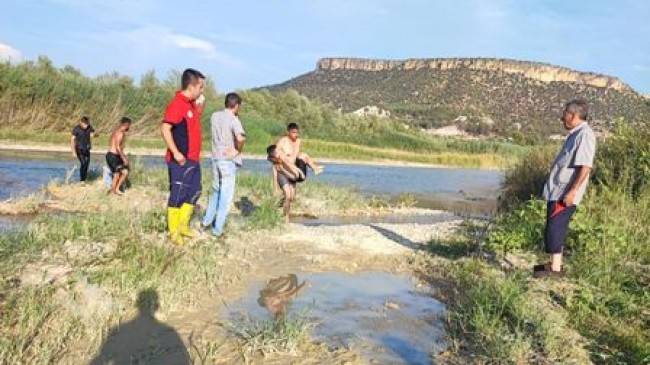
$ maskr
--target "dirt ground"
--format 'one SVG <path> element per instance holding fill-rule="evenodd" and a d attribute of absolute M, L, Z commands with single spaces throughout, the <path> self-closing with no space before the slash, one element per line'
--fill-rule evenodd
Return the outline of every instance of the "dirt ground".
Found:
<path fill-rule="evenodd" d="M 462 222 L 458 220 L 429 225 L 397 224 L 330 226 L 307 227 L 299 224 L 287 224 L 282 232 L 271 236 L 257 233 L 227 240 L 239 266 L 248 268 L 236 284 L 221 288 L 222 297 L 208 301 L 204 307 L 191 312 L 175 313 L 165 318 L 165 322 L 176 329 L 183 338 L 193 338 L 199 341 L 209 339 L 225 343 L 220 352 L 224 364 L 243 360 L 237 352 L 237 347 L 218 325 L 224 319 L 214 315 L 222 308 L 245 295 L 251 285 L 290 273 L 309 272 L 342 272 L 351 273 L 367 271 L 413 274 L 407 259 L 412 252 L 431 238 L 449 234 Z M 363 364 L 367 362 L 353 351 L 329 351 L 324 344 L 302 344 L 300 356 L 287 355 L 253 359 L 251 363 L 278 364 Z M 205 318 L 213 318 L 206 322 Z"/>
<path fill-rule="evenodd" d="M 225 330 L 222 324 L 226 320 L 223 316 L 229 304 L 243 297 L 253 284 L 291 273 L 310 272 L 343 272 L 348 273 L 376 271 L 414 275 L 408 258 L 430 240 L 451 235 L 463 221 L 447 213 L 412 208 L 400 209 L 384 209 L 372 214 L 441 214 L 440 222 L 428 224 L 390 224 L 386 223 L 309 226 L 297 223 L 287 223 L 280 229 L 269 231 L 245 231 L 229 234 L 227 239 L 216 241 L 204 234 L 189 245 L 218 245 L 228 248 L 223 263 L 224 267 L 237 266 L 237 275 L 223 281 L 218 288 L 218 294 L 200 298 L 200 305 L 189 306 L 186 310 L 160 311 L 150 323 L 165 325 L 155 327 L 152 331 L 176 331 L 184 343 L 177 351 L 189 351 L 194 363 L 218 364 L 257 363 L 270 364 L 364 364 L 368 362 L 352 349 L 329 349 L 327 345 L 306 341 L 300 344 L 298 353 L 292 354 L 280 354 L 264 356 L 243 354 L 239 342 Z M 10 203 L 0 204 L 0 211 L 18 213 L 74 211 L 74 207 L 83 206 L 92 211 L 120 210 L 127 211 L 163 208 L 166 194 L 152 189 L 138 188 L 128 192 L 126 197 L 97 198 L 106 192 L 98 181 L 93 187 L 75 185 L 52 186 L 47 189 L 50 197 L 47 201 L 21 208 Z M 23 280 L 36 280 L 44 278 L 43 267 L 27 267 L 23 273 Z M 83 289 L 100 301 L 106 299 L 91 286 Z M 63 361 L 73 363 L 81 357 L 89 361 L 91 354 L 73 353 L 75 357 Z M 66 275 L 66 267 L 47 270 L 55 275 Z M 125 338 L 118 347 L 127 346 L 134 338 Z M 177 350 L 170 348 L 166 358 Z M 238 213 L 233 210 L 232 216 L 236 219 Z M 164 293 L 159 294 L 164 302 Z"/>

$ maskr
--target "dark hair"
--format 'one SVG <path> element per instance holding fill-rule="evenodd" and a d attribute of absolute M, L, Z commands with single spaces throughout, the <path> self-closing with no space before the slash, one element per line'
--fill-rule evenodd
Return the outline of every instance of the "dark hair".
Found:
<path fill-rule="evenodd" d="M 292 122 L 287 125 L 287 131 L 293 130 L 295 129 L 299 129 L 299 127 L 297 123 L 293 122 Z"/>
<path fill-rule="evenodd" d="M 131 124 L 132 122 L 131 118 L 124 116 L 126 117 L 122 117 L 121 122 L 121 124 Z"/>
<path fill-rule="evenodd" d="M 273 145 L 269 145 L 266 149 L 267 155 L 270 156 L 274 155 L 277 149 L 275 144 Z"/>
<path fill-rule="evenodd" d="M 235 107 L 236 105 L 240 105 L 242 103 L 242 99 L 238 94 L 233 92 L 234 93 L 228 93 L 225 97 L 225 103 L 224 103 L 226 108 L 231 109 Z"/>
<path fill-rule="evenodd" d="M 202 73 L 197 70 L 189 68 L 185 70 L 184 70 L 182 74 L 181 81 L 181 90 L 185 90 L 190 86 L 188 85 L 192 85 L 196 83 L 201 79 L 205 79 L 205 77 Z"/>
<path fill-rule="evenodd" d="M 576 99 L 572 100 L 565 104 L 565 111 L 567 111 L 578 115 L 581 120 L 587 120 L 588 116 L 588 106 L 586 101 L 582 99 Z"/>
<path fill-rule="evenodd" d="M 84 115 L 84 117 L 83 115 L 80 119 L 80 122 L 82 122 L 86 124 L 89 124 L 89 119 L 88 117 Z"/>

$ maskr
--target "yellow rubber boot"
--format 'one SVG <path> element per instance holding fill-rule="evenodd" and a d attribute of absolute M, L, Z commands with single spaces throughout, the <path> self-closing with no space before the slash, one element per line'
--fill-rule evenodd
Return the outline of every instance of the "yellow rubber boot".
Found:
<path fill-rule="evenodd" d="M 189 227 L 192 214 L 194 209 L 194 205 L 185 203 L 180 207 L 180 222 L 179 226 L 180 234 L 183 236 L 191 238 L 195 238 L 196 234 Z"/>
<path fill-rule="evenodd" d="M 168 225 L 170 237 L 171 241 L 176 245 L 184 245 L 184 241 L 180 231 L 180 227 L 181 209 L 173 207 L 168 207 L 167 211 L 168 215 Z"/>

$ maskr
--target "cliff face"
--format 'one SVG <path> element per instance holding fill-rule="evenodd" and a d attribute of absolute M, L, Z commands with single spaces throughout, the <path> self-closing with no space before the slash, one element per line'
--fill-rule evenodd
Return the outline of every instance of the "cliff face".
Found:
<path fill-rule="evenodd" d="M 350 70 L 361 71 L 418 70 L 424 69 L 445 71 L 459 69 L 500 72 L 519 74 L 531 79 L 543 82 L 565 82 L 576 83 L 603 88 L 608 88 L 624 92 L 635 92 L 630 87 L 617 78 L 593 73 L 585 73 L 558 66 L 540 63 L 502 59 L 476 58 L 442 58 L 398 60 L 381 60 L 350 58 L 322 58 L 317 65 L 317 70 L 323 71 L 332 70 Z"/>
<path fill-rule="evenodd" d="M 646 122 L 650 117 L 650 101 L 615 77 L 582 72 L 542 63 L 496 59 L 466 58 L 440 59 L 418 59 L 397 61 L 341 58 L 324 58 L 319 61 L 316 70 L 267 88 L 273 92 L 293 89 L 306 96 L 328 104 L 345 112 L 350 112 L 369 106 L 375 106 L 390 112 L 391 116 L 422 128 L 436 128 L 451 124 L 460 116 L 465 116 L 473 129 L 506 135 L 511 128 L 529 135 L 548 135 L 562 132 L 558 117 L 565 102 L 579 97 L 588 101 L 591 120 L 600 127 L 608 128 L 614 120 L 621 117 L 630 122 Z"/>

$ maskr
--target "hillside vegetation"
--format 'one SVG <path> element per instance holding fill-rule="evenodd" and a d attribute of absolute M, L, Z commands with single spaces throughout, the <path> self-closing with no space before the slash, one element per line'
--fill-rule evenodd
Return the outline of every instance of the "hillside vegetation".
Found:
<path fill-rule="evenodd" d="M 513 136 L 520 134 L 541 138 L 561 131 L 558 115 L 565 101 L 579 97 L 589 101 L 594 125 L 601 129 L 609 128 L 615 119 L 622 117 L 631 122 L 647 120 L 650 115 L 650 104 L 648 100 L 615 78 L 601 75 L 587 74 L 550 65 L 508 60 L 462 59 L 391 61 L 348 59 L 322 59 L 316 70 L 268 88 L 274 92 L 293 89 L 307 96 L 348 112 L 368 106 L 377 106 L 391 112 L 392 116 L 406 120 L 415 125 L 425 128 L 439 127 L 450 124 L 460 116 L 466 116 L 456 123 L 471 133 Z"/>
<path fill-rule="evenodd" d="M 163 147 L 158 128 L 166 105 L 177 88 L 180 72 L 172 71 L 164 81 L 158 80 L 153 72 L 146 73 L 137 86 L 130 77 L 112 73 L 94 78 L 87 77 L 72 66 L 57 68 L 45 57 L 40 57 L 37 62 L 26 62 L 18 65 L 0 64 L 0 139 L 4 139 L 67 143 L 69 131 L 81 115 L 89 115 L 92 125 L 104 136 L 96 143 L 104 145 L 108 133 L 124 114 L 134 119 L 132 145 L 147 147 Z M 412 130 L 395 120 L 348 115 L 291 91 L 276 93 L 265 91 L 241 91 L 244 101 L 241 118 L 248 133 L 246 152 L 260 154 L 283 133 L 287 122 L 294 121 L 301 125 L 306 147 L 317 156 L 356 159 L 386 159 L 469 166 L 499 166 L 519 155 L 522 148 L 510 143 L 494 141 L 463 141 L 455 139 L 434 138 Z M 204 132 L 209 130 L 209 115 L 222 107 L 223 95 L 217 94 L 214 83 L 209 80 L 206 94 L 208 102 L 203 118 Z M 203 136 L 207 143 L 210 134 L 206 132 Z"/>

